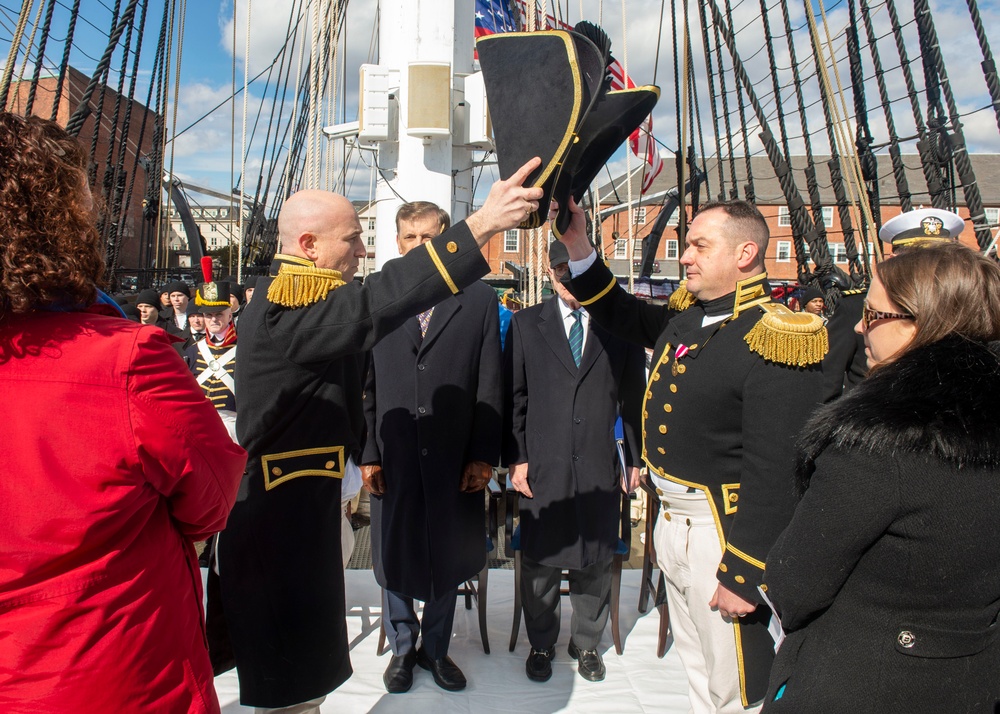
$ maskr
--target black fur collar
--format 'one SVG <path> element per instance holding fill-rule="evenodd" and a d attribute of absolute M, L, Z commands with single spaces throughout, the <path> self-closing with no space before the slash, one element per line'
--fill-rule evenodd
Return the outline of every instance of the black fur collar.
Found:
<path fill-rule="evenodd" d="M 922 453 L 961 466 L 1000 467 L 1000 343 L 985 344 L 958 337 L 950 337 L 936 343 L 919 348 L 874 373 L 841 399 L 819 409 L 807 423 L 799 438 L 799 452 L 796 470 L 800 489 L 805 491 L 817 457 L 828 445 L 890 457 L 902 453 Z"/>

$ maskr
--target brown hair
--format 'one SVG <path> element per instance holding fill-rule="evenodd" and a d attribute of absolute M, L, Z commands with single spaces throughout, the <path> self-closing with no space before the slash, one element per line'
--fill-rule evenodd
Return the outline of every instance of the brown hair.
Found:
<path fill-rule="evenodd" d="M 104 256 L 95 222 L 93 203 L 85 188 L 87 156 L 81 144 L 54 123 L 34 117 L 24 118 L 0 111 L 0 320 L 9 313 L 22 313 L 37 309 L 88 305 L 94 302 L 105 271 Z"/>
<path fill-rule="evenodd" d="M 953 335 L 976 341 L 985 342 L 1000 339 L 1000 264 L 961 244 L 941 242 L 907 249 L 880 263 L 877 268 L 877 275 L 892 303 L 915 317 L 916 335 L 902 352 L 906 352 Z"/>
<path fill-rule="evenodd" d="M 711 210 L 721 210 L 725 212 L 728 218 L 726 225 L 727 238 L 734 242 L 751 241 L 758 246 L 758 261 L 763 267 L 769 240 L 769 229 L 766 220 L 753 203 L 741 200 L 709 202 L 701 206 L 696 216 Z"/>
<path fill-rule="evenodd" d="M 395 219 L 397 233 L 399 233 L 401 221 L 409 221 L 422 216 L 433 216 L 442 226 L 442 232 L 450 227 L 451 223 L 449 214 L 434 203 L 426 201 L 417 201 L 405 203 L 398 209 Z"/>

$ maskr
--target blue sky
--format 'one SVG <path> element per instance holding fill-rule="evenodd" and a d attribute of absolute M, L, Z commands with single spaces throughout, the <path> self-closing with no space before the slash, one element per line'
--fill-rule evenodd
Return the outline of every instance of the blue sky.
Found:
<path fill-rule="evenodd" d="M 234 60 L 232 31 L 233 1 L 200 0 L 187 3 L 181 72 L 177 128 L 184 129 L 231 94 Z M 664 92 L 654 115 L 654 133 L 669 150 L 677 145 L 670 18 L 659 28 L 660 0 L 628 0 L 624 17 L 619 3 L 604 3 L 603 23 L 621 60 L 627 48 L 629 72 L 639 84 L 651 82 L 655 74 Z M 971 151 L 1000 152 L 1000 134 L 992 111 L 976 111 L 990 102 L 979 66 L 982 56 L 975 42 L 966 5 L 962 0 L 935 1 L 931 5 L 961 112 L 973 112 L 963 119 Z M 240 151 L 243 100 L 237 99 L 235 142 L 229 102 L 176 139 L 173 155 L 174 171 L 185 180 L 222 191 L 233 185 L 230 153 Z M 341 81 L 347 86 L 346 115 L 339 114 L 336 121 L 355 120 L 358 65 L 369 60 L 376 0 L 340 1 L 348 7 L 348 48 Z M 734 25 L 743 29 L 736 41 L 772 121 L 776 110 L 768 79 L 771 69 L 764 52 L 758 2 L 734 2 Z M 293 0 L 252 3 L 250 69 L 252 74 L 268 66 L 283 43 Z M 104 47 L 111 22 L 112 0 L 83 0 L 71 63 L 88 75 Z M 702 133 L 711 131 L 708 88 L 695 3 L 691 3 L 695 75 L 702 109 Z M 151 0 L 136 96 L 144 99 L 163 6 Z M 49 66 L 58 64 L 66 29 L 69 0 L 59 0 L 46 57 Z M 0 62 L 6 58 L 20 7 L 11 0 L 0 0 Z M 893 68 L 898 64 L 884 12 L 875 0 L 871 1 L 885 67 Z M 360 161 L 352 161 L 347 192 L 358 199 L 368 196 L 372 170 Z M 247 0 L 237 0 L 236 83 L 242 87 Z M 980 10 L 995 52 L 1000 50 L 1000 3 L 980 2 Z M 262 80 L 251 87 L 248 118 L 251 125 L 262 106 L 264 123 L 273 109 Z M 248 151 L 248 189 L 256 185 L 256 176 L 266 169 L 261 158 L 263 125 Z M 867 93 L 876 140 L 885 140 L 884 122 L 873 84 Z M 911 54 L 916 55 L 916 37 L 912 22 L 912 8 L 901 2 L 898 6 Z M 844 0 L 826 4 L 832 29 L 836 33 L 847 23 Z M 900 136 L 912 133 L 912 120 L 905 102 L 894 105 Z M 807 66 L 811 60 L 807 36 L 797 33 L 795 45 L 800 65 Z M 794 115 L 794 98 L 789 87 L 790 74 L 785 70 L 778 72 L 785 90 L 782 105 Z M 790 2 L 793 27 L 805 24 L 804 6 Z M 892 96 L 902 98 L 902 80 L 897 71 L 889 77 Z M 610 170 L 617 174 L 626 168 L 624 151 L 618 151 Z M 583 1 L 589 19 L 597 20 L 598 0 Z M 811 108 L 811 132 L 821 127 L 819 104 Z M 772 33 L 781 27 L 776 3 L 771 3 Z M 778 48 L 777 66 L 787 62 L 787 46 Z M 121 64 L 119 50 L 112 64 L 112 83 Z M 816 101 L 818 88 L 806 87 L 807 101 Z M 715 142 L 710 135 L 705 140 L 706 153 L 714 153 Z M 660 40 L 660 66 L 654 69 L 657 41 Z M 818 137 L 817 152 L 825 150 L 825 137 Z M 15 69 L 16 80 L 25 54 L 21 52 Z M 847 82 L 847 62 L 841 62 L 842 78 Z M 843 57 L 844 45 L 835 41 L 837 55 Z M 801 141 L 792 140 L 792 150 L 801 152 Z M 570 12 L 577 12 L 580 3 L 573 2 Z M 750 121 L 751 137 L 759 129 Z M 752 151 L 761 150 L 753 138 Z M 33 0 L 34 11 L 42 0 Z M 480 183 L 489 186 L 488 175 Z"/>

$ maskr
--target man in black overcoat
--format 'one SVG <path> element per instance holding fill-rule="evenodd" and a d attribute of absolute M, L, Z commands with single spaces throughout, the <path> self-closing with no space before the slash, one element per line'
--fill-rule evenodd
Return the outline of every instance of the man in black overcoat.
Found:
<path fill-rule="evenodd" d="M 532 648 L 525 665 L 528 678 L 537 681 L 549 680 L 560 627 L 560 589 L 562 569 L 568 569 L 573 621 L 568 653 L 579 661 L 578 670 L 589 681 L 603 680 L 606 671 L 597 647 L 610 613 L 611 567 L 619 536 L 623 480 L 615 435 L 615 422 L 620 413 L 624 427 L 626 475 L 630 491 L 638 485 L 639 437 L 645 358 L 642 348 L 614 337 L 592 322 L 559 279 L 567 273 L 568 254 L 564 245 L 555 241 L 549 248 L 550 278 L 556 295 L 548 301 L 513 314 L 505 346 L 506 392 L 504 462 L 509 467 L 513 486 L 523 497 L 520 502 L 521 588 L 525 625 Z"/>
<path fill-rule="evenodd" d="M 464 675 L 448 655 L 458 587 L 481 570 L 486 558 L 483 489 L 499 459 L 502 400 L 498 302 L 494 290 L 477 281 L 412 318 L 381 340 L 373 349 L 364 400 L 368 437 L 362 458 L 364 481 L 371 494 L 372 554 L 375 576 L 383 590 L 383 622 L 393 654 L 383 678 L 389 693 L 409 691 L 415 663 L 431 671 L 437 684 L 448 691 L 462 690 L 467 684 Z M 397 245 L 402 256 L 436 237 L 451 224 L 447 213 L 431 202 L 404 203 L 396 215 Z M 414 610 L 413 599 L 425 602 L 421 620 Z M 376 273 L 367 279 L 374 285 L 382 277 Z M 418 650 L 417 635 L 423 636 Z"/>
<path fill-rule="evenodd" d="M 689 225 L 681 264 L 685 266 L 691 305 L 681 312 L 640 301 L 623 290 L 587 242 L 582 211 L 573 204 L 573 224 L 563 237 L 572 259 L 570 290 L 604 328 L 655 351 L 643 405 L 643 456 L 662 503 L 654 535 L 658 564 L 665 576 L 675 644 L 689 679 L 689 694 L 694 712 L 742 712 L 763 700 L 774 655 L 774 642 L 767 629 L 772 617 L 760 591 L 766 554 L 790 519 L 795 505 L 793 436 L 825 395 L 820 364 L 827 351 L 827 335 L 819 316 L 793 312 L 771 300 L 763 262 L 770 234 L 765 220 L 751 203 L 735 201 L 705 204 Z"/>
<path fill-rule="evenodd" d="M 235 377 L 240 411 L 236 434 L 249 455 L 247 471 L 218 551 L 224 609 L 238 669 L 242 704 L 259 708 L 281 708 L 306 703 L 296 711 L 317 711 L 321 701 L 350 676 L 341 547 L 341 478 L 360 461 L 365 431 L 362 398 L 367 353 L 378 340 L 417 314 L 471 284 L 490 270 L 479 249 L 496 232 L 514 227 L 536 208 L 542 189 L 521 188 L 522 181 L 540 162 L 535 158 L 509 179 L 495 184 L 481 210 L 403 258 L 387 262 L 375 286 L 351 280 L 366 250 L 356 212 L 348 199 L 325 191 L 304 190 L 286 199 L 278 219 L 281 250 L 240 322 L 240 359 Z"/>

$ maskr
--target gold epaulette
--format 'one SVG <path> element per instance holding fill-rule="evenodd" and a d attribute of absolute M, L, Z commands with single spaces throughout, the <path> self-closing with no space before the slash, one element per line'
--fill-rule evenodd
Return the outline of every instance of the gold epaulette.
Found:
<path fill-rule="evenodd" d="M 668 300 L 668 307 L 673 310 L 682 311 L 687 309 L 693 305 L 696 301 L 695 296 L 686 289 L 687 280 L 680 282 L 679 286 L 670 296 Z"/>
<path fill-rule="evenodd" d="M 849 296 L 865 294 L 867 292 L 867 288 L 861 287 L 842 291 L 842 296 Z"/>
<path fill-rule="evenodd" d="M 827 331 L 821 317 L 807 312 L 795 313 L 780 303 L 763 303 L 759 306 L 765 313 L 744 338 L 752 351 L 772 362 L 801 367 L 820 363 L 827 353 L 829 346 Z"/>
<path fill-rule="evenodd" d="M 277 275 L 269 286 L 267 296 L 269 301 L 284 307 L 293 308 L 308 306 L 326 298 L 330 292 L 345 284 L 339 271 L 311 266 L 284 263 L 280 267 Z"/>

